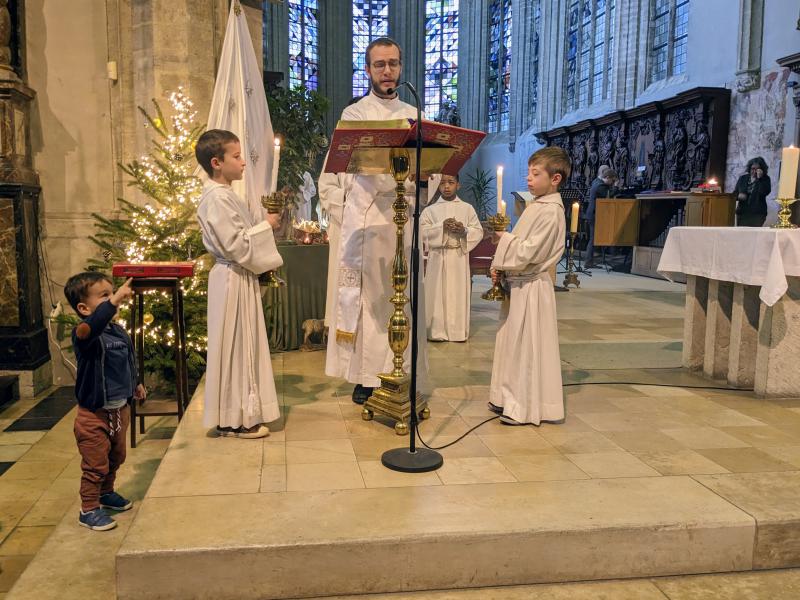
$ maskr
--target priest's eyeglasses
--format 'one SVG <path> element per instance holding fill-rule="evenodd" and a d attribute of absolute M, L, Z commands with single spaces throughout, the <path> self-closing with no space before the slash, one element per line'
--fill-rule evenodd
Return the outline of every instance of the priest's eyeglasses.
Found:
<path fill-rule="evenodd" d="M 380 71 L 385 69 L 387 66 L 392 70 L 396 70 L 400 68 L 401 64 L 401 60 L 390 60 L 388 61 L 376 61 L 370 64 L 371 68 L 375 69 Z"/>

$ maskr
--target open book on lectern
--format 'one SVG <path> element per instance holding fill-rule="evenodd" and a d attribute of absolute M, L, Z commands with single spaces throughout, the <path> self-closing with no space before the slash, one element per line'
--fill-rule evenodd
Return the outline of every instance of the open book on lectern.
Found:
<path fill-rule="evenodd" d="M 415 169 L 415 153 L 417 129 L 416 121 L 412 119 L 394 119 L 395 120 L 372 121 L 339 120 L 333 135 L 324 172 L 375 175 L 389 173 L 389 155 L 393 148 L 408 148 L 412 174 Z M 431 121 L 422 120 L 422 155 L 421 176 L 426 177 L 437 173 L 456 175 L 481 143 L 486 133 Z"/>

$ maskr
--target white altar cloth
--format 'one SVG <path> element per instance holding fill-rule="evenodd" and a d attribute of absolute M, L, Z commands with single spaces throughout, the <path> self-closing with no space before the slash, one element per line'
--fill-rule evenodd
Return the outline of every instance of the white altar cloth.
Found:
<path fill-rule="evenodd" d="M 669 280 L 674 273 L 682 273 L 722 281 L 761 286 L 759 299 L 768 306 L 772 306 L 784 295 L 788 288 L 787 276 L 800 276 L 800 229 L 784 230 L 767 228 L 729 227 L 675 227 L 670 230 L 657 270 Z"/>

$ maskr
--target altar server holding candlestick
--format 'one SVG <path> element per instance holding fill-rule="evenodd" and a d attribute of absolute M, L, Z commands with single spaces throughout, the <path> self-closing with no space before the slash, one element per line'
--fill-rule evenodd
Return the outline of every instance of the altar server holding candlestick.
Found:
<path fill-rule="evenodd" d="M 489 409 L 501 415 L 501 422 L 509 425 L 538 424 L 542 421 L 558 421 L 564 418 L 564 410 L 554 287 L 548 270 L 561 258 L 566 230 L 564 209 L 558 189 L 571 171 L 569 157 L 563 149 L 549 146 L 533 154 L 528 161 L 528 189 L 535 198 L 525 209 L 511 232 L 494 232 L 498 245 L 492 264 L 492 278 L 498 278 L 501 269 L 511 296 L 502 303 L 491 378 Z"/>

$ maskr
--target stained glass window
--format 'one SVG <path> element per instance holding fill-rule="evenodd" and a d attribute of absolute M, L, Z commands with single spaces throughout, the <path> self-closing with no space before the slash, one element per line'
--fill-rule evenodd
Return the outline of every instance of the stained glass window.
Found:
<path fill-rule="evenodd" d="M 425 5 L 426 12 L 425 31 L 425 64 L 424 109 L 428 118 L 437 118 L 442 109 L 457 104 L 458 55 L 458 0 L 426 0 Z"/>
<path fill-rule="evenodd" d="M 511 63 L 512 27 L 512 0 L 491 0 L 489 7 L 489 46 L 488 69 L 488 129 L 489 133 L 507 130 L 509 125 Z"/>
<path fill-rule="evenodd" d="M 565 111 L 569 111 L 594 104 L 608 97 L 610 93 L 610 82 L 613 60 L 613 35 L 616 13 L 614 0 L 570 0 L 567 13 L 567 30 L 565 68 Z"/>
<path fill-rule="evenodd" d="M 289 26 L 289 87 L 303 85 L 309 89 L 316 90 L 318 85 L 319 53 L 318 44 L 319 25 L 318 20 L 318 0 L 287 0 Z"/>
<path fill-rule="evenodd" d="M 370 42 L 379 37 L 384 37 L 388 35 L 388 18 L 389 0 L 353 0 L 353 96 L 363 96 L 369 91 L 369 79 L 364 70 L 365 66 L 365 52 Z"/>
<path fill-rule="evenodd" d="M 651 0 L 650 34 L 649 39 L 649 84 L 658 81 L 685 71 L 688 30 L 688 18 L 689 0 Z"/>

